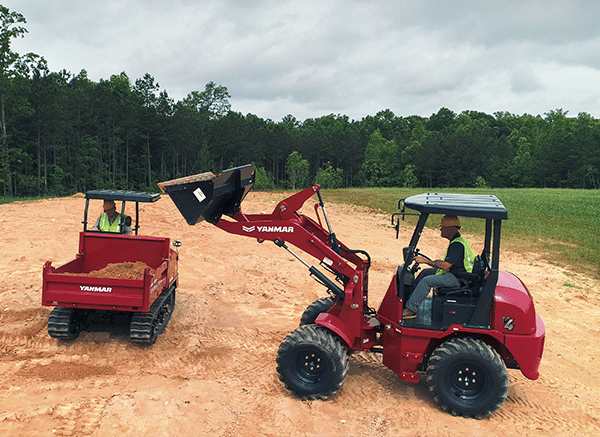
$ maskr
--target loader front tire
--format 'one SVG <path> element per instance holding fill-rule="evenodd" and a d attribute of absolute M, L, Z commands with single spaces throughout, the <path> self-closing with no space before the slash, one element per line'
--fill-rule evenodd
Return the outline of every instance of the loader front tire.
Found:
<path fill-rule="evenodd" d="M 346 346 L 336 334 L 326 328 L 316 325 L 305 325 L 299 327 L 288 335 L 279 347 L 277 358 L 277 370 L 286 389 L 290 390 L 294 395 L 306 400 L 325 399 L 337 393 L 345 381 L 349 368 Z"/>
<path fill-rule="evenodd" d="M 320 314 L 327 311 L 334 303 L 336 301 L 331 297 L 325 297 L 317 300 L 308 306 L 302 315 L 300 321 L 300 326 L 314 324 L 317 317 Z"/>
<path fill-rule="evenodd" d="M 443 410 L 455 415 L 479 419 L 489 416 L 501 406 L 508 393 L 509 380 L 505 365 L 498 353 L 491 347 L 481 340 L 473 338 L 453 338 L 443 343 L 436 348 L 429 359 L 427 370 L 427 382 L 430 391 Z"/>

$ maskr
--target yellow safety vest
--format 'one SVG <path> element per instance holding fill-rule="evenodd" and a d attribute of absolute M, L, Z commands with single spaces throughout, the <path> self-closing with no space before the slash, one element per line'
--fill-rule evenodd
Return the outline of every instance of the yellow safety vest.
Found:
<path fill-rule="evenodd" d="M 100 218 L 99 224 L 98 226 L 100 230 L 104 232 L 108 232 L 119 233 L 120 231 L 119 227 L 120 219 L 120 215 L 118 212 L 112 224 L 110 222 L 108 215 L 105 213 L 103 213 Z"/>
<path fill-rule="evenodd" d="M 461 236 L 459 236 L 450 242 L 447 249 L 444 259 L 445 260 L 449 250 L 450 245 L 455 242 L 458 242 L 462 244 L 464 248 L 463 252 L 464 256 L 463 261 L 464 267 L 467 273 L 471 273 L 472 271 L 475 258 L 474 252 L 473 252 L 468 240 Z M 436 272 L 436 275 L 447 273 L 449 270 L 438 269 Z"/>

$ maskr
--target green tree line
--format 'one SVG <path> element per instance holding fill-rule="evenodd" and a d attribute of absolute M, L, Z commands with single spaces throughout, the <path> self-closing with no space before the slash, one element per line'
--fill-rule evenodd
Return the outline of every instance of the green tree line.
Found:
<path fill-rule="evenodd" d="M 429 117 L 396 115 L 390 109 L 355 120 L 332 114 L 300 121 L 290 114 L 278 122 L 234 111 L 229 102 L 231 96 L 225 86 L 210 81 L 202 91 L 192 91 L 180 101 L 173 100 L 149 73 L 133 81 L 124 72 L 96 82 L 89 79 L 86 72 L 50 71 L 44 58 L 35 54 L 20 55 L 11 50 L 10 41 L 26 34 L 25 17 L 0 5 L 0 154 L 0 190 L 4 196 L 64 195 L 102 188 L 156 190 L 156 182 L 208 171 L 218 172 L 228 167 L 253 163 L 257 169 L 257 188 L 279 187 L 300 188 L 315 182 L 327 187 L 398 186 L 437 188 L 482 186 L 513 187 L 600 188 L 600 122 L 585 112 L 570 118 L 567 111 L 556 109 L 543 115 L 515 114 L 500 111 L 492 115 L 475 111 L 454 112 L 444 107 Z"/>

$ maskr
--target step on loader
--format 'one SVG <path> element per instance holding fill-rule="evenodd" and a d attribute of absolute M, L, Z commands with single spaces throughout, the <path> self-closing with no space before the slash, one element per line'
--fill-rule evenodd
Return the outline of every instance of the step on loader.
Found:
<path fill-rule="evenodd" d="M 279 347 L 276 364 L 280 379 L 288 390 L 302 399 L 325 399 L 337 393 L 347 377 L 349 366 L 348 355 L 355 350 L 382 354 L 383 363 L 407 383 L 418 383 L 422 373 L 434 398 L 442 409 L 454 415 L 478 418 L 489 416 L 501 406 L 508 393 L 509 381 L 507 369 L 519 369 L 524 376 L 533 380 L 538 379 L 545 338 L 545 327 L 534 307 L 533 298 L 523 282 L 513 275 L 499 269 L 501 223 L 508 218 L 507 210 L 496 196 L 428 193 L 399 200 L 399 212 L 391 216 L 398 233 L 399 221 L 409 215 L 418 217 L 411 240 L 403 250 L 404 262 L 393 273 L 387 292 L 377 310 L 370 306 L 368 300 L 368 277 L 371 260 L 366 250 L 352 250 L 340 241 L 332 229 L 318 185 L 314 185 L 279 202 L 271 214 L 245 214 L 240 205 L 254 183 L 254 168 L 250 165 L 230 169 L 218 175 L 207 173 L 160 183 L 161 190 L 169 195 L 187 222 L 192 225 L 204 220 L 229 233 L 254 238 L 259 242 L 269 240 L 287 251 L 307 267 L 309 274 L 326 289 L 329 295 L 312 303 L 302 315 L 299 327 L 287 336 Z M 429 217 L 438 213 L 485 220 L 484 250 L 478 257 L 473 274 L 455 289 L 436 290 L 422 305 L 415 319 L 403 320 L 403 309 L 420 267 L 414 261 L 419 254 L 418 241 Z M 316 194 L 315 219 L 298 212 L 304 203 Z M 318 260 L 319 267 L 312 265 L 291 249 L 292 245 Z"/>

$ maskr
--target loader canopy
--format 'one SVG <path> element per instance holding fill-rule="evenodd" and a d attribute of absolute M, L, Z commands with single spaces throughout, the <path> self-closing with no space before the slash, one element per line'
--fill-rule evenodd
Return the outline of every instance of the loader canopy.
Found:
<path fill-rule="evenodd" d="M 449 193 L 426 193 L 418 195 L 412 196 L 402 201 L 405 207 L 424 213 L 431 214 L 440 214 L 487 219 L 498 219 L 503 220 L 508 219 L 507 210 L 499 199 L 493 195 L 447 194 Z"/>
<path fill-rule="evenodd" d="M 216 224 L 223 214 L 231 216 L 239 211 L 240 205 L 254 184 L 255 169 L 251 164 L 222 171 L 218 176 L 209 172 L 164 182 L 157 183 L 162 192 L 169 195 L 189 225 L 193 225 L 204 220 L 212 224 Z"/>
<path fill-rule="evenodd" d="M 482 195 L 435 193 L 425 193 L 400 200 L 397 206 L 402 212 L 392 214 L 392 224 L 395 225 L 397 236 L 399 227 L 399 218 L 404 219 L 404 215 L 418 215 L 419 219 L 408 246 L 403 249 L 405 262 L 399 276 L 398 296 L 406 300 L 404 279 L 416 252 L 419 240 L 428 218 L 432 214 L 451 215 L 484 219 L 486 223 L 484 241 L 484 246 L 481 258 L 485 260 L 489 274 L 470 322 L 470 326 L 487 327 L 489 320 L 489 311 L 494 295 L 499 273 L 499 267 L 501 228 L 502 221 L 508 219 L 507 209 L 495 195 Z M 407 213 L 406 208 L 420 212 L 419 214 Z"/>

